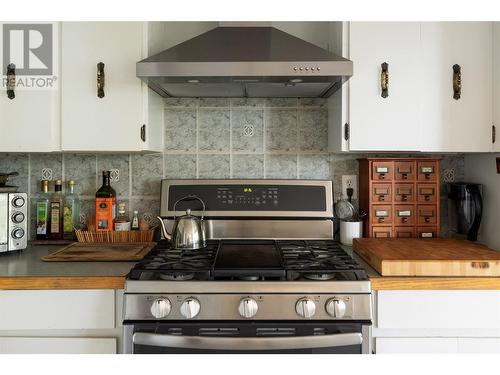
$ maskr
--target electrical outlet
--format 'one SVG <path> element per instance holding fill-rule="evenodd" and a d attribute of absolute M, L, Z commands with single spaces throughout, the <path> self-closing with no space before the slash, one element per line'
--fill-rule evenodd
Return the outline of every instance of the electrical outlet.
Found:
<path fill-rule="evenodd" d="M 342 196 L 345 200 L 346 199 L 348 198 L 347 193 L 347 189 L 352 187 L 353 191 L 352 199 L 358 199 L 358 191 L 357 176 L 355 175 L 343 175 L 342 178 Z"/>

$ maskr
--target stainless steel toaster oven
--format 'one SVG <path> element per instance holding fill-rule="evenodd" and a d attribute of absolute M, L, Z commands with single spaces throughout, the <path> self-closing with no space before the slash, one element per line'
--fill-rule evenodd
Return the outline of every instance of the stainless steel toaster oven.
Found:
<path fill-rule="evenodd" d="M 28 230 L 27 227 L 28 216 L 27 212 L 28 202 L 26 193 L 0 193 L 0 253 L 9 251 L 20 250 L 27 247 Z"/>

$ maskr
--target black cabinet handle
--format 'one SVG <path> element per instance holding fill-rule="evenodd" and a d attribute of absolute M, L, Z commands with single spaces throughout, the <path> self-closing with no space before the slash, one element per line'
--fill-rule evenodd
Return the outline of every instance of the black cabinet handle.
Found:
<path fill-rule="evenodd" d="M 381 64 L 382 71 L 381 69 L 381 94 L 382 98 L 387 98 L 389 95 L 388 90 L 389 84 L 389 80 L 388 63 L 385 62 Z"/>
<path fill-rule="evenodd" d="M 97 96 L 102 99 L 105 95 L 104 91 L 105 83 L 105 74 L 104 70 L 105 64 L 101 62 L 100 61 L 97 65 Z"/>
<path fill-rule="evenodd" d="M 461 69 L 460 65 L 456 64 L 452 66 L 453 70 L 453 93 L 454 91 L 453 98 L 456 100 L 460 99 L 461 95 Z"/>
<path fill-rule="evenodd" d="M 7 90 L 7 94 L 8 98 L 12 100 L 13 99 L 15 98 L 15 93 L 14 88 L 15 90 L 16 75 L 15 71 L 16 67 L 15 64 L 12 63 L 7 66 L 7 82 L 6 86 Z"/>

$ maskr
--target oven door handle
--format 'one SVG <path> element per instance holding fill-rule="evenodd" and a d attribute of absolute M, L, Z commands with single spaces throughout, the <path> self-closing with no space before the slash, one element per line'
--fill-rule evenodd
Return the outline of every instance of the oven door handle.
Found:
<path fill-rule="evenodd" d="M 354 345 L 361 345 L 363 341 L 362 333 L 348 333 L 327 335 L 309 336 L 265 337 L 215 337 L 193 336 L 183 336 L 137 332 L 133 336 L 133 343 L 135 344 L 159 347 L 168 347 L 175 348 L 217 350 L 282 350 L 303 349 L 336 347 Z"/>

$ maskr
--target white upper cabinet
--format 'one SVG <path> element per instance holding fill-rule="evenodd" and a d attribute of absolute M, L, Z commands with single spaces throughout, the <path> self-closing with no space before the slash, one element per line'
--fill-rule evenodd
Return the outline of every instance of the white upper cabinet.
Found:
<path fill-rule="evenodd" d="M 422 72 L 421 103 L 422 132 L 421 137 L 422 151 L 461 152 L 485 152 L 492 151 L 491 129 L 493 112 L 492 103 L 492 22 L 422 22 L 422 62 L 418 68 Z"/>
<path fill-rule="evenodd" d="M 50 35 L 38 33 L 35 24 L 29 32 L 29 26 L 15 23 L 20 26 L 18 30 L 9 31 L 9 35 L 4 36 L 11 41 L 11 45 L 16 46 L 20 50 L 11 49 L 10 63 L 16 64 L 16 80 L 20 85 L 14 89 L 14 99 L 8 98 L 4 85 L 0 94 L 0 152 L 45 152 L 56 151 L 60 149 L 59 114 L 59 59 L 58 55 L 59 47 L 59 23 L 48 23 L 52 28 L 52 55 L 52 74 L 42 76 L 33 74 L 25 75 L 19 74 L 21 69 L 45 66 L 49 63 L 39 59 L 32 51 L 26 54 L 24 49 L 28 47 L 22 41 L 26 33 L 29 33 L 29 39 L 32 46 L 41 44 L 41 48 L 45 48 L 50 40 Z M 21 88 L 23 82 L 29 84 L 34 77 L 40 78 L 38 88 L 29 87 Z M 0 23 L 0 40 L 4 40 L 3 29 L 4 23 Z M 0 76 L 6 75 L 7 66 L 3 66 Z"/>
<path fill-rule="evenodd" d="M 160 151 L 163 143 L 161 98 L 149 90 L 136 76 L 136 63 L 147 55 L 148 28 L 147 23 L 137 22 L 68 22 L 62 24 L 62 84 L 61 119 L 62 151 Z M 99 63 L 103 63 L 104 83 L 100 94 L 98 88 Z"/>
<path fill-rule="evenodd" d="M 349 151 L 382 151 L 386 150 L 397 151 L 419 151 L 418 139 L 420 133 L 419 116 L 420 84 L 419 72 L 422 67 L 419 60 L 420 24 L 412 22 L 383 22 L 366 23 L 351 22 L 349 30 L 349 57 L 354 63 L 353 75 L 349 81 L 349 124 L 350 130 Z M 382 89 L 387 84 L 387 91 Z M 383 73 L 386 68 L 387 74 Z"/>
<path fill-rule="evenodd" d="M 495 141 L 493 144 L 493 151 L 500 152 L 500 22 L 494 22 L 493 25 L 493 121 L 495 136 Z"/>

